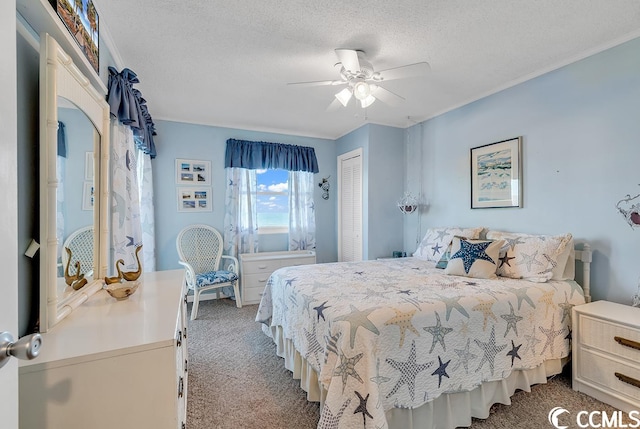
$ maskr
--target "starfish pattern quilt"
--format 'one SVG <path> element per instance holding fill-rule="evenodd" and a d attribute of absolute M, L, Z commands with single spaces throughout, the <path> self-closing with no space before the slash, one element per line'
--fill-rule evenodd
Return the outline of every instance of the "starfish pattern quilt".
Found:
<path fill-rule="evenodd" d="M 471 390 L 486 381 L 504 379 L 514 370 L 535 368 L 546 360 L 566 357 L 570 354 L 571 332 L 571 307 L 585 303 L 581 287 L 574 281 L 553 281 L 538 283 L 508 278 L 480 279 L 447 275 L 432 262 L 410 257 L 386 260 L 321 264 L 282 268 L 273 273 L 267 283 L 256 317 L 265 326 L 281 328 L 284 336 L 315 371 L 326 394 L 318 425 L 318 429 L 369 428 L 387 428 L 385 412 L 393 408 L 416 408 L 443 394 Z"/>

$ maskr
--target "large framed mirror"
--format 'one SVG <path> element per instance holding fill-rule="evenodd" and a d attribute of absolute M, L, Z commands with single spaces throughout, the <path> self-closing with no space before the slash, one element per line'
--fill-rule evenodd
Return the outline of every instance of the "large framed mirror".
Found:
<path fill-rule="evenodd" d="M 47 331 L 104 286 L 103 279 L 107 270 L 108 220 L 109 108 L 104 95 L 96 90 L 54 39 L 46 33 L 41 36 L 40 67 L 40 304 L 40 332 Z"/>

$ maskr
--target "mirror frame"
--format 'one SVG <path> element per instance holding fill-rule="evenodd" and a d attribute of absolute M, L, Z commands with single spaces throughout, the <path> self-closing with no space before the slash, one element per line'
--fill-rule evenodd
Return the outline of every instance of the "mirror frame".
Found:
<path fill-rule="evenodd" d="M 108 214 L 109 129 L 110 125 L 109 106 L 105 99 L 105 94 L 101 94 L 80 71 L 73 62 L 71 58 L 49 34 L 43 33 L 41 37 L 40 62 L 40 250 L 40 332 L 46 332 L 104 286 L 103 279 L 107 271 L 108 243 Z M 94 174 L 95 203 L 93 216 L 94 222 L 94 273 L 92 281 L 66 298 L 64 303 L 60 304 L 57 291 L 58 280 L 57 271 L 57 250 L 59 243 L 56 233 L 57 204 L 56 195 L 59 184 L 57 179 L 56 162 L 57 155 L 58 97 L 63 97 L 75 104 L 88 118 L 99 135 L 99 142 L 94 141 L 94 168 L 100 174 Z"/>

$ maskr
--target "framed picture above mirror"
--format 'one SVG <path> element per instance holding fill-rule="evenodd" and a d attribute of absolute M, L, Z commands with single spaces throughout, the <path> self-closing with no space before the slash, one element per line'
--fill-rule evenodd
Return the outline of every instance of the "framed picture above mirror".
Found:
<path fill-rule="evenodd" d="M 95 6 L 93 0 L 49 0 L 49 2 L 69 32 L 91 64 L 95 71 L 99 74 L 99 16 Z"/>

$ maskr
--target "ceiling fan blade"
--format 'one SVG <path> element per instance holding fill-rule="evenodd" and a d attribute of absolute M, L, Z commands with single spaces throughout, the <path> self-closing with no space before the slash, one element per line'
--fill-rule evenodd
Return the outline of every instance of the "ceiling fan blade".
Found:
<path fill-rule="evenodd" d="M 344 106 L 342 104 L 338 99 L 334 98 L 334 100 L 330 103 L 326 109 L 326 112 L 332 112 L 337 110 Z"/>
<path fill-rule="evenodd" d="M 360 65 L 358 57 L 358 52 L 354 50 L 348 49 L 334 49 L 339 61 L 344 67 L 347 70 L 354 73 L 360 71 Z"/>
<path fill-rule="evenodd" d="M 371 85 L 372 89 L 372 95 L 377 99 L 384 103 L 394 107 L 398 105 L 403 101 L 405 101 L 405 98 L 399 95 L 380 86 L 375 85 Z"/>
<path fill-rule="evenodd" d="M 426 62 L 422 62 L 398 67 L 384 70 L 378 72 L 381 79 L 376 79 L 382 81 L 398 79 L 426 76 L 430 71 L 430 65 Z"/>
<path fill-rule="evenodd" d="M 287 83 L 288 86 L 320 86 L 337 85 L 345 83 L 341 80 L 325 80 L 323 81 L 315 81 L 299 82 Z"/>

